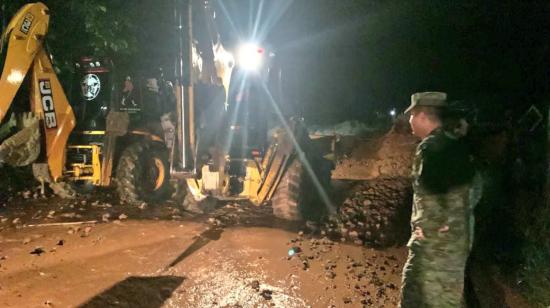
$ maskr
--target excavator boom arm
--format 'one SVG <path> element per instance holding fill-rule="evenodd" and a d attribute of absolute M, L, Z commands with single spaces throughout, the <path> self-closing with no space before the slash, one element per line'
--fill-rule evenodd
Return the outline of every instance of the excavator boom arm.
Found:
<path fill-rule="evenodd" d="M 2 35 L 2 41 L 6 44 L 4 65 L 1 72 L 0 85 L 0 123 L 8 112 L 16 94 L 26 76 L 32 71 L 30 91 L 30 110 L 33 119 L 24 120 L 22 130 L 6 140 L 0 140 L 0 160 L 5 161 L 13 165 L 25 165 L 35 161 L 38 155 L 41 143 L 45 144 L 45 158 L 48 168 L 47 180 L 57 181 L 62 175 L 65 162 L 66 145 L 70 134 L 75 126 L 75 116 L 51 63 L 50 58 L 44 48 L 43 43 L 49 24 L 49 9 L 43 4 L 38 2 L 23 6 L 9 23 Z M 39 121 L 40 126 L 35 123 Z"/>
<path fill-rule="evenodd" d="M 25 4 L 12 19 L 2 34 L 2 47 L 4 44 L 8 47 L 2 51 L 6 53 L 3 69 L 2 67 L 0 82 L 0 114 L 0 122 L 2 121 L 11 105 L 15 96 L 39 51 L 42 49 L 44 37 L 46 35 L 49 23 L 49 12 L 47 7 L 41 3 Z"/>

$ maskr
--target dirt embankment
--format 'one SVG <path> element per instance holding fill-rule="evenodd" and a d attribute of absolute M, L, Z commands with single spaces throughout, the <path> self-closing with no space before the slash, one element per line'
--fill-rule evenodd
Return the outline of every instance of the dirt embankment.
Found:
<path fill-rule="evenodd" d="M 412 160 L 418 139 L 412 135 L 407 123 L 402 119 L 395 123 L 391 130 L 382 136 L 374 137 L 346 137 L 342 138 L 340 144 L 336 149 L 336 164 L 335 169 L 332 174 L 333 179 L 348 180 L 370 180 L 380 178 L 409 177 L 411 170 Z"/>
<path fill-rule="evenodd" d="M 410 235 L 409 223 L 411 210 L 412 194 L 410 172 L 415 149 L 418 140 L 411 134 L 408 124 L 404 119 L 399 119 L 388 133 L 368 139 L 347 137 L 337 152 L 337 161 L 333 176 L 335 183 L 336 201 L 340 208 L 338 216 L 327 223 L 325 227 L 330 234 L 361 244 L 381 246 L 398 245 L 404 244 Z"/>

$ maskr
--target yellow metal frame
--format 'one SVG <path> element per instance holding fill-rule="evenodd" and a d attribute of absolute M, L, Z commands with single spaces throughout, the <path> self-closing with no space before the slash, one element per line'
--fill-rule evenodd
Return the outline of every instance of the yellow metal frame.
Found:
<path fill-rule="evenodd" d="M 265 202 L 270 200 L 276 189 L 284 173 L 289 160 L 295 152 L 291 139 L 284 131 L 280 130 L 273 136 L 273 140 L 261 161 L 248 160 L 246 164 L 246 176 L 243 185 L 243 189 L 238 196 L 239 198 L 248 199 L 255 205 L 260 205 Z M 203 191 L 203 182 L 199 179 L 187 179 L 187 185 L 189 191 L 197 201 L 205 197 Z M 229 188 L 228 186 L 220 188 Z"/>
<path fill-rule="evenodd" d="M 262 204 L 266 200 L 259 194 L 262 183 L 262 177 L 260 168 L 258 163 L 252 160 L 246 161 L 246 176 L 243 185 L 243 189 L 238 195 L 237 199 L 249 199 L 253 204 L 258 205 Z M 203 200 L 206 196 L 203 191 L 204 185 L 202 179 L 188 178 L 186 181 L 188 192 L 193 195 L 193 198 L 197 201 Z M 229 188 L 228 178 L 223 180 L 227 184 L 220 188 L 222 194 L 227 192 Z M 204 166 L 204 168 L 208 168 L 208 166 Z"/>
<path fill-rule="evenodd" d="M 261 184 L 261 175 L 260 171 L 256 162 L 252 161 L 248 161 L 246 167 L 246 175 L 245 180 L 243 184 L 243 191 L 239 195 L 239 196 L 248 198 L 253 204 L 258 205 L 262 202 L 260 200 L 258 197 L 258 191 Z"/>
<path fill-rule="evenodd" d="M 92 161 L 90 165 L 86 164 L 78 163 L 71 164 L 72 170 L 66 172 L 73 175 L 69 177 L 72 180 L 83 180 L 90 181 L 94 185 L 100 185 L 101 179 L 101 163 L 100 158 L 101 150 L 100 146 L 96 145 L 77 145 L 75 146 L 70 146 L 67 148 L 76 149 L 91 149 L 92 153 Z"/>
<path fill-rule="evenodd" d="M 98 130 L 96 131 L 79 131 L 75 132 L 76 134 L 89 135 L 105 135 L 106 133 L 106 131 L 102 130 Z"/>

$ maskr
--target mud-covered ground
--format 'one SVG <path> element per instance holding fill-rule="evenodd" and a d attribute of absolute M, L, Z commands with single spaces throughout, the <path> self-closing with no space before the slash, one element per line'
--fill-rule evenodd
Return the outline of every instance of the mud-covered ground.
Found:
<path fill-rule="evenodd" d="M 408 253 L 404 244 L 408 237 L 412 193 L 408 176 L 414 141 L 408 135 L 395 128 L 378 140 L 363 142 L 353 141 L 348 155 L 338 161 L 333 176 L 332 198 L 339 207 L 338 215 L 320 223 L 290 223 L 274 218 L 269 206 L 256 207 L 246 203 L 218 203 L 214 210 L 200 215 L 185 211 L 172 200 L 161 205 L 145 204 L 134 206 L 120 204 L 111 190 L 96 191 L 73 200 L 60 199 L 47 192 L 44 197 L 27 170 L 2 172 L 0 198 L 0 307 L 111 307 L 397 307 L 402 267 Z M 528 307 L 525 301 L 484 257 L 475 255 L 470 262 L 467 296 L 470 307 Z"/>
<path fill-rule="evenodd" d="M 99 307 L 112 306 L 135 307 L 325 307 L 360 306 L 393 307 L 397 305 L 402 265 L 406 256 L 405 248 L 375 249 L 357 245 L 347 240 L 330 240 L 320 226 L 287 223 L 274 218 L 269 207 L 255 207 L 249 204 L 223 203 L 215 210 L 207 214 L 197 215 L 185 212 L 173 203 L 136 207 L 118 204 L 108 190 L 75 200 L 63 200 L 56 197 L 45 198 L 24 192 L 10 200 L 0 212 L 0 307 L 63 307 L 72 306 Z"/>
<path fill-rule="evenodd" d="M 406 248 L 402 245 L 387 248 L 352 237 L 348 234 L 330 232 L 331 224 L 289 223 L 272 217 L 270 206 L 256 207 L 246 203 L 219 203 L 215 211 L 200 215 L 186 212 L 170 201 L 162 205 L 131 206 L 119 204 L 108 190 L 74 200 L 63 200 L 56 197 L 43 198 L 24 191 L 0 207 L 0 307 L 107 307 L 111 306 L 136 307 L 391 307 L 397 306 L 402 267 L 406 256 Z M 495 270 L 481 260 L 474 260 L 471 272 L 477 307 L 528 307 L 522 297 L 499 278 Z M 346 221 L 346 204 L 355 204 L 377 185 L 387 185 L 387 180 L 382 183 L 361 183 L 348 187 L 350 192 L 343 204 L 344 215 L 339 223 L 349 227 L 350 222 L 359 225 L 357 219 Z"/>

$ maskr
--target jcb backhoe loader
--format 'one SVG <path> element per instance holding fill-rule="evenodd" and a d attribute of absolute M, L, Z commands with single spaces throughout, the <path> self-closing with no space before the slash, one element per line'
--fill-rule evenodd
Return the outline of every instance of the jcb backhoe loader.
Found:
<path fill-rule="evenodd" d="M 31 3 L 21 8 L 3 31 L 1 39 L 0 118 L 0 162 L 16 166 L 33 165 L 33 173 L 38 180 L 48 183 L 57 194 L 68 197 L 73 196 L 75 188 L 81 188 L 87 185 L 98 186 L 109 186 L 116 182 L 121 200 L 130 202 L 163 200 L 169 195 L 168 149 L 166 148 L 160 123 L 160 115 L 150 123 L 132 120 L 145 118 L 134 115 L 140 113 L 155 114 L 141 104 L 139 94 L 144 91 L 134 91 L 134 85 L 131 79 L 125 80 L 121 95 L 112 95 L 113 81 L 111 76 L 112 64 L 109 60 L 83 57 L 78 64 L 80 94 L 70 104 L 54 70 L 49 55 L 43 46 L 49 23 L 49 10 L 43 3 Z M 170 100 L 173 91 L 168 84 L 151 79 L 148 85 L 150 104 L 158 104 L 159 99 Z M 23 84 L 29 83 L 30 104 L 13 104 L 16 94 Z"/>

